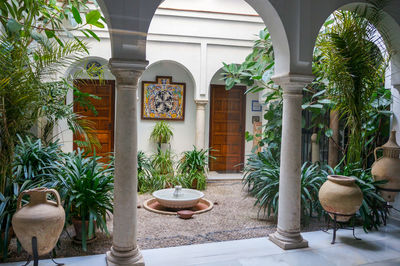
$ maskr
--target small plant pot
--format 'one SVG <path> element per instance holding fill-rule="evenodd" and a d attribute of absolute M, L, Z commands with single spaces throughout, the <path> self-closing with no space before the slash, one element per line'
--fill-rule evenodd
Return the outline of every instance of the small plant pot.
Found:
<path fill-rule="evenodd" d="M 191 185 L 192 189 L 197 189 L 197 185 L 198 181 L 196 177 L 195 180 L 194 178 Z"/>
<path fill-rule="evenodd" d="M 78 243 L 82 241 L 82 220 L 78 218 L 72 218 L 72 223 L 74 227 L 76 233 L 73 241 Z M 93 242 L 95 239 L 96 238 L 95 233 L 94 233 L 91 239 L 87 238 L 87 243 Z M 85 231 L 88 232 L 89 222 L 87 221 L 85 221 Z M 96 221 L 94 221 L 93 224 L 94 228 L 96 228 Z"/>
<path fill-rule="evenodd" d="M 184 219 L 191 219 L 194 213 L 193 211 L 189 210 L 181 210 L 177 212 L 177 213 L 179 217 L 179 218 Z"/>

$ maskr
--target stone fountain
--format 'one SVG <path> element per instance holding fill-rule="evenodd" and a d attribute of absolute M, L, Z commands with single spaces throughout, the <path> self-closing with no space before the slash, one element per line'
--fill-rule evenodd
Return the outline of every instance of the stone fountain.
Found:
<path fill-rule="evenodd" d="M 175 189 L 164 189 L 156 191 L 152 194 L 156 199 L 158 203 L 167 208 L 174 209 L 189 209 L 195 207 L 199 203 L 200 199 L 204 197 L 204 193 L 200 191 L 192 189 L 183 189 L 182 186 L 175 186 Z"/>
<path fill-rule="evenodd" d="M 194 214 L 198 214 L 206 212 L 213 208 L 213 203 L 208 200 L 203 198 L 205 194 L 198 190 L 182 188 L 182 186 L 175 186 L 175 188 L 165 189 L 160 190 L 156 191 L 152 194 L 154 198 L 148 200 L 144 202 L 144 208 L 150 211 L 162 214 L 176 215 L 178 210 L 188 210 L 193 211 Z"/>

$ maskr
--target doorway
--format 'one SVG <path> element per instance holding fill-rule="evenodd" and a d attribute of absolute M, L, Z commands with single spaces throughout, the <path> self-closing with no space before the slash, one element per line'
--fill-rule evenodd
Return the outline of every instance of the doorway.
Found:
<path fill-rule="evenodd" d="M 219 173 L 237 173 L 243 170 L 244 156 L 245 132 L 245 123 L 246 97 L 244 93 L 247 87 L 243 86 L 236 86 L 229 90 L 226 90 L 225 85 L 211 85 L 210 116 L 210 124 L 209 145 L 211 149 L 210 153 L 215 159 L 210 159 L 209 166 L 211 171 L 215 171 Z"/>
<path fill-rule="evenodd" d="M 115 80 L 89 80 L 79 79 L 74 81 L 74 85 L 82 92 L 89 93 L 97 96 L 101 99 L 90 99 L 90 101 L 93 105 L 97 113 L 98 114 L 93 113 L 92 110 L 88 110 L 78 104 L 74 103 L 74 112 L 84 116 L 86 120 L 90 121 L 92 127 L 94 127 L 95 132 L 100 144 L 100 148 L 96 148 L 96 155 L 106 157 L 110 155 L 109 153 L 114 151 L 114 124 L 115 102 Z M 75 142 L 83 139 L 79 136 L 74 135 L 74 151 L 79 147 Z"/>

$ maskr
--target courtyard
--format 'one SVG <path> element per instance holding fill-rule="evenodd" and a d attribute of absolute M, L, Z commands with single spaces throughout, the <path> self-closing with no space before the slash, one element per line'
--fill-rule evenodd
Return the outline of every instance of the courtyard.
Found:
<path fill-rule="evenodd" d="M 400 42 L 400 2 L 395 0 L 281 0 L 96 0 L 3 0 L 0 4 L 0 260 L 4 265 L 18 265 L 29 259 L 35 265 L 52 265 L 52 258 L 70 265 L 106 265 L 110 266 L 179 265 L 400 265 Z"/>

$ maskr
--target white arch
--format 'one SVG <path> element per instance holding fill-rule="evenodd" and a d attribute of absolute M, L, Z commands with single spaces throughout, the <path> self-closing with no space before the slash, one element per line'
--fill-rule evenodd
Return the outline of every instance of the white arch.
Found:
<path fill-rule="evenodd" d="M 68 67 L 64 75 L 65 78 L 88 78 L 88 76 L 84 75 L 79 75 L 80 70 L 81 71 L 85 71 L 86 63 L 90 61 L 96 61 L 100 63 L 103 67 L 103 74 L 104 79 L 109 80 L 115 80 L 115 77 L 114 77 L 109 69 L 108 64 L 108 60 L 104 58 L 97 56 L 87 56 L 78 61 L 75 62 Z M 92 79 L 97 79 L 97 77 L 89 77 Z"/>
<path fill-rule="evenodd" d="M 186 67 L 184 63 L 175 60 L 169 59 L 160 59 L 158 60 L 150 63 L 146 68 L 146 70 L 150 69 L 155 66 L 161 64 L 166 63 L 173 64 L 184 70 L 184 71 L 187 75 L 192 83 L 193 83 L 194 97 L 196 96 L 196 92 L 197 88 L 196 81 L 192 73 L 189 69 L 190 68 Z"/>

